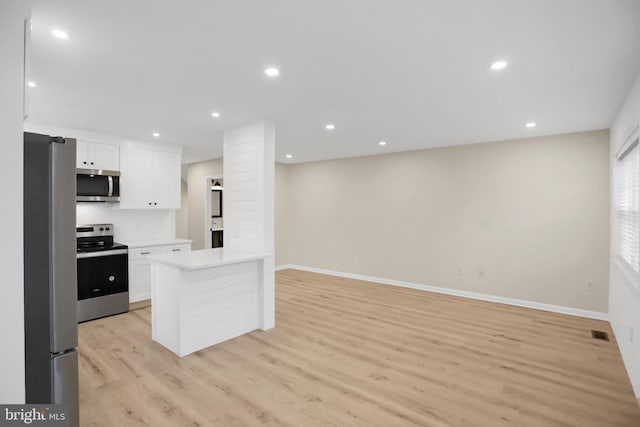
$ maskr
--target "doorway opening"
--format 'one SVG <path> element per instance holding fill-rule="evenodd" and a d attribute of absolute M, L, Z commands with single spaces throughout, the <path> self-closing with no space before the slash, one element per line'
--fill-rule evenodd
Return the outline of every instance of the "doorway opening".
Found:
<path fill-rule="evenodd" d="M 223 201 L 224 181 L 221 174 L 216 176 L 207 176 L 205 179 L 204 192 L 205 190 L 204 207 L 204 248 L 214 248 L 223 247 L 223 235 L 224 231 L 223 214 Z"/>

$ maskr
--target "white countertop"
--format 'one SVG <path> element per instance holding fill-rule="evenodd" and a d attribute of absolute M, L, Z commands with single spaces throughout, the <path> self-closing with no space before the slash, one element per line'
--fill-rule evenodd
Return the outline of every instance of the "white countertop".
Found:
<path fill-rule="evenodd" d="M 252 250 L 245 250 L 225 248 L 216 248 L 212 249 L 207 249 L 184 252 L 179 252 L 168 254 L 149 256 L 147 259 L 153 262 L 157 262 L 166 264 L 188 270 L 192 270 L 203 269 L 220 266 L 262 259 L 269 256 L 265 253 Z"/>
<path fill-rule="evenodd" d="M 157 240 L 143 241 L 119 241 L 119 243 L 125 244 L 131 249 L 143 247 L 163 246 L 181 244 L 188 244 L 192 243 L 192 240 L 176 238 L 172 239 Z"/>

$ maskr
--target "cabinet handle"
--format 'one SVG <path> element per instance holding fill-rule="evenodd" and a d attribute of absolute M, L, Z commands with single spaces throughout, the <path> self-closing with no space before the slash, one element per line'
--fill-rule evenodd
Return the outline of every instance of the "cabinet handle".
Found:
<path fill-rule="evenodd" d="M 142 255 L 146 255 L 150 254 L 150 251 L 146 251 L 139 253 Z"/>
<path fill-rule="evenodd" d="M 177 248 L 171 250 L 174 252 L 177 252 L 182 250 L 178 248 Z"/>

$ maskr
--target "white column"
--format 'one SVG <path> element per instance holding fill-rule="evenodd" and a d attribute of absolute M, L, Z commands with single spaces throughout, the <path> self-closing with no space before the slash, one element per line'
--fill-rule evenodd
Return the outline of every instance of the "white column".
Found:
<path fill-rule="evenodd" d="M 223 204 L 224 214 L 224 248 L 258 250 L 268 255 L 264 260 L 261 271 L 262 285 L 259 291 L 258 305 L 261 329 L 265 330 L 275 327 L 274 230 L 274 185 L 275 163 L 275 129 L 273 123 L 266 121 L 239 127 L 225 131 L 223 164 L 224 178 Z"/>

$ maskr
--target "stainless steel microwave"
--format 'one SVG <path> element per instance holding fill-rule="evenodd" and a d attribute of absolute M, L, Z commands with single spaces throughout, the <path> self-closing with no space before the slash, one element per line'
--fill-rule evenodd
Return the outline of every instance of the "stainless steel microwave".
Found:
<path fill-rule="evenodd" d="M 120 173 L 116 171 L 99 170 L 89 169 L 76 169 L 77 183 L 77 194 L 76 201 L 81 202 L 120 202 Z"/>

